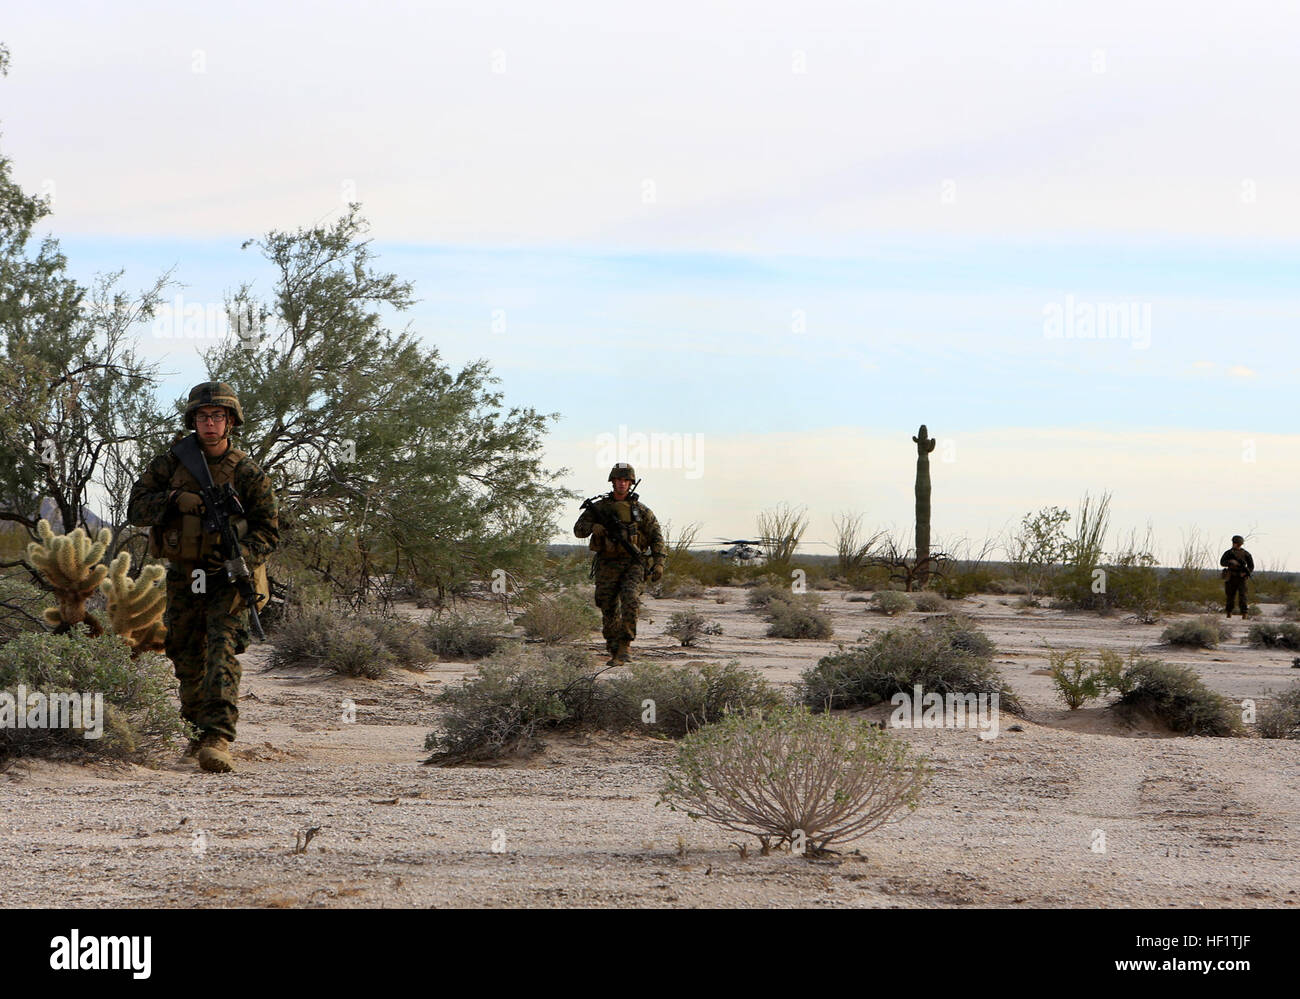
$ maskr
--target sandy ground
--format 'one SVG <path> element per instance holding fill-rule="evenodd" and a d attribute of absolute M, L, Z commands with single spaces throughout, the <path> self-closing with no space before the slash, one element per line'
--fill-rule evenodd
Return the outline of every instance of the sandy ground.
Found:
<path fill-rule="evenodd" d="M 904 730 L 901 734 L 929 755 L 934 776 L 915 814 L 841 847 L 843 855 L 823 861 L 737 850 L 737 836 L 654 804 L 673 745 L 653 738 L 569 737 L 553 739 L 540 757 L 499 767 L 440 769 L 422 765 L 424 736 L 435 725 L 435 693 L 474 670 L 471 664 L 445 663 L 375 681 L 265 670 L 265 646 L 246 653 L 237 775 L 207 775 L 180 758 L 163 769 L 21 761 L 0 776 L 0 905 L 9 906 L 503 907 L 508 906 L 1163 907 L 1300 905 L 1300 742 L 1173 737 L 1148 727 L 1127 728 L 1102 707 L 1069 712 L 1057 704 L 1045 675 L 1046 647 L 1155 647 L 1161 627 L 1052 610 L 1016 611 L 1009 598 L 977 597 L 961 602 L 997 642 L 999 667 L 1030 710 L 1021 727 L 982 742 L 972 730 Z M 837 643 L 766 639 L 762 621 L 744 608 L 744 590 L 723 589 L 696 600 L 650 600 L 635 654 L 674 662 L 738 660 L 778 683 L 789 683 Z M 1258 697 L 1300 679 L 1290 653 L 1253 651 L 1237 638 L 1213 651 L 1158 650 L 1162 658 L 1192 664 L 1213 688 L 1236 698 Z M 721 622 L 725 633 L 689 650 L 662 634 L 670 613 L 690 605 Z M 837 641 L 848 642 L 886 620 L 830 591 Z M 343 721 L 345 698 L 356 702 L 356 722 Z M 318 827 L 303 853 L 294 845 Z"/>

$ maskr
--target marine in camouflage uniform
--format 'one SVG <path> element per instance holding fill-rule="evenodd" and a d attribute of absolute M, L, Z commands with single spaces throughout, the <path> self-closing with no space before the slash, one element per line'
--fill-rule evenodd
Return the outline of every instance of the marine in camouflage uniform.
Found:
<path fill-rule="evenodd" d="M 1226 601 L 1225 614 L 1229 619 L 1232 615 L 1234 601 L 1238 602 L 1243 620 L 1248 616 L 1247 581 L 1253 573 L 1254 568 L 1253 557 L 1243 546 L 1245 540 L 1240 536 L 1232 536 L 1232 548 L 1225 551 L 1221 557 L 1220 563 L 1223 568 Z"/>
<path fill-rule="evenodd" d="M 654 513 L 630 491 L 636 476 L 630 464 L 618 463 L 608 475 L 615 489 L 582 513 L 573 530 L 578 538 L 591 538 L 589 546 L 596 554 L 594 568 L 595 602 L 602 612 L 602 629 L 611 663 L 628 662 L 630 643 L 635 640 L 640 596 L 646 576 L 645 555 L 651 559 L 649 577 L 652 582 L 661 579 L 666 555 L 662 532 Z M 597 522 L 602 517 L 615 517 L 626 526 L 631 543 L 644 557 L 635 558 Z"/>
<path fill-rule="evenodd" d="M 221 773 L 234 770 L 227 746 L 235 739 L 241 667 L 237 658 L 250 642 L 247 607 L 223 568 L 220 536 L 202 531 L 202 504 L 196 479 L 169 450 L 154 458 L 132 489 L 127 513 L 130 524 L 151 527 L 151 555 L 168 558 L 165 648 L 180 682 L 181 713 L 202 735 L 192 746 L 203 769 Z M 243 413 L 233 389 L 225 383 L 207 382 L 190 390 L 184 425 L 197 433 L 215 485 L 231 482 L 246 513 L 233 521 L 260 597 L 266 598 L 264 561 L 279 542 L 279 526 L 272 481 L 248 455 L 232 446 L 228 433 L 243 423 Z"/>

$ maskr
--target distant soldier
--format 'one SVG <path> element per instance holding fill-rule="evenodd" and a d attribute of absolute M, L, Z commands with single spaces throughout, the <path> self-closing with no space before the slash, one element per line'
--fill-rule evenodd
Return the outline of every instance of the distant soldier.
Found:
<path fill-rule="evenodd" d="M 630 464 L 619 463 L 612 468 L 608 478 L 613 484 L 613 492 L 583 503 L 583 513 L 575 524 L 574 533 L 579 538 L 591 538 L 589 546 L 595 553 L 593 576 L 595 583 L 595 602 L 602 612 L 602 629 L 611 664 L 628 662 L 630 643 L 635 640 L 641 590 L 646 577 L 646 557 L 651 558 L 650 581 L 662 579 L 665 556 L 665 547 L 660 527 L 653 512 L 641 502 L 633 489 L 635 474 Z"/>
<path fill-rule="evenodd" d="M 247 607 L 222 565 L 227 557 L 218 534 L 205 533 L 199 482 L 171 450 L 155 457 L 132 489 L 127 513 L 130 524 L 151 527 L 151 555 L 168 558 L 165 648 L 180 682 L 181 713 L 202 735 L 191 742 L 187 756 L 197 753 L 201 768 L 211 772 L 231 772 L 234 768 L 228 745 L 235 739 L 241 669 L 237 656 L 247 648 L 250 639 Z M 244 517 L 233 519 L 243 553 L 257 582 L 259 602 L 266 600 L 264 561 L 279 541 L 278 514 L 271 480 L 249 456 L 231 445 L 229 433 L 245 421 L 235 390 L 225 383 L 206 382 L 190 390 L 184 425 L 195 432 L 216 487 L 231 483 L 245 511 Z"/>
<path fill-rule="evenodd" d="M 1244 541 L 1243 537 L 1238 535 L 1232 538 L 1232 547 L 1221 555 L 1220 565 L 1224 567 L 1222 575 L 1225 581 L 1226 604 L 1225 613 L 1228 618 L 1232 617 L 1234 596 L 1238 599 L 1242 618 L 1248 617 L 1247 604 L 1246 584 L 1254 569 L 1253 556 L 1243 547 Z"/>

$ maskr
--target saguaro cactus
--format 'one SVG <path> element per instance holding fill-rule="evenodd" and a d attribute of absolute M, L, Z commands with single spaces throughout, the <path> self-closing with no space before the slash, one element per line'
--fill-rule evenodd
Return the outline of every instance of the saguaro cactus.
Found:
<path fill-rule="evenodd" d="M 936 441 L 928 437 L 926 425 L 921 425 L 917 436 L 911 439 L 916 443 L 918 452 L 915 483 L 915 523 L 916 579 L 921 589 L 925 586 L 929 573 L 931 513 L 931 485 L 929 465 L 929 456 L 936 446 Z"/>
<path fill-rule="evenodd" d="M 107 608 L 114 632 L 131 646 L 134 655 L 147 651 L 162 651 L 165 646 L 166 626 L 161 622 L 166 603 L 166 591 L 159 585 L 166 573 L 162 565 L 145 566 L 138 579 L 132 580 L 127 575 L 131 562 L 131 555 L 123 550 L 109 566 L 109 576 L 99 586 L 108 599 Z"/>
<path fill-rule="evenodd" d="M 102 527 L 93 543 L 82 527 L 68 534 L 55 537 L 49 522 L 43 519 L 38 524 L 38 533 L 43 541 L 30 543 L 27 552 L 29 560 L 49 581 L 59 602 L 57 608 L 48 608 L 44 613 L 44 620 L 60 634 L 84 622 L 92 635 L 101 635 L 104 629 L 94 615 L 86 613 L 86 602 L 107 575 L 109 568 L 99 563 L 112 539 L 112 531 Z"/>

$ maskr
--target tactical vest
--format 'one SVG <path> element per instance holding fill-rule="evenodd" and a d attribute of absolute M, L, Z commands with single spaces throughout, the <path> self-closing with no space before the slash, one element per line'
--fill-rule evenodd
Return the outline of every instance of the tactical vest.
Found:
<path fill-rule="evenodd" d="M 628 536 L 633 546 L 639 551 L 643 551 L 649 544 L 649 537 L 644 527 L 644 512 L 640 504 L 625 500 L 621 501 L 606 500 L 623 524 L 628 525 Z M 589 543 L 589 548 L 603 557 L 630 557 L 623 545 L 605 533 L 599 541 L 594 534 Z"/>
<path fill-rule="evenodd" d="M 152 528 L 150 534 L 150 554 L 155 557 L 166 558 L 185 567 L 218 558 L 221 545 L 220 534 L 204 532 L 202 516 L 183 513 L 171 507 L 161 527 Z M 219 488 L 228 482 L 233 484 L 235 469 L 247 454 L 230 446 L 219 461 L 208 463 L 214 485 Z M 179 462 L 168 484 L 168 492 L 178 490 L 199 493 L 201 486 L 189 470 Z M 269 583 L 265 566 L 259 565 L 252 569 L 253 585 L 258 597 L 258 610 L 262 609 L 269 601 Z M 243 602 L 237 597 L 236 604 Z"/>

